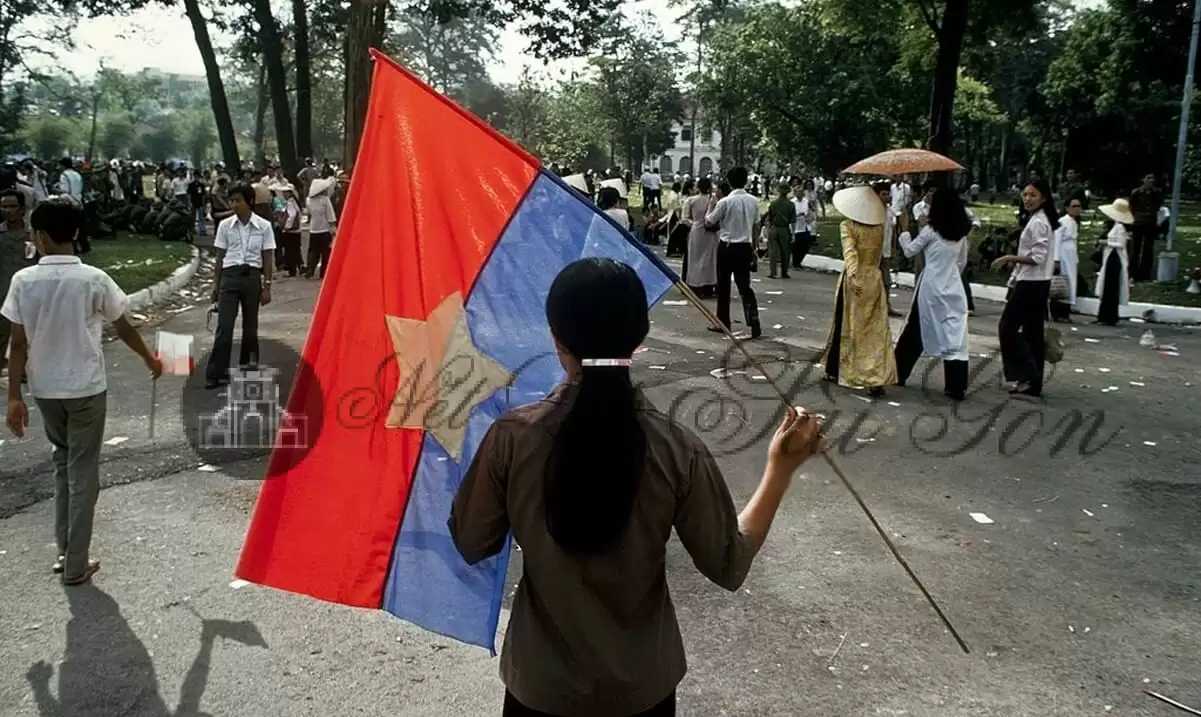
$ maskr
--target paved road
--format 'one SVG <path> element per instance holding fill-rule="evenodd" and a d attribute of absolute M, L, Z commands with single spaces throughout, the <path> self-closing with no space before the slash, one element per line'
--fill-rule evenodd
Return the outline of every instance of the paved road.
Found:
<path fill-rule="evenodd" d="M 972 398 L 957 408 L 941 398 L 941 371 L 932 371 L 928 386 L 893 390 L 881 400 L 819 382 L 812 364 L 827 330 L 834 278 L 806 272 L 788 281 L 757 281 L 771 340 L 754 343 L 753 352 L 799 403 L 832 416 L 837 460 L 973 649 L 962 655 L 832 472 L 815 460 L 790 491 L 771 537 L 743 589 L 731 595 L 703 581 L 677 543 L 669 548 L 669 576 L 689 652 L 691 672 L 680 688 L 681 715 L 848 715 L 980 716 L 1168 715 L 1174 712 L 1140 693 L 1146 687 L 1201 706 L 1201 553 L 1197 430 L 1201 330 L 1152 326 L 1159 343 L 1176 345 L 1178 357 L 1139 347 L 1140 324 L 1111 329 L 1077 323 L 1067 331 L 1068 353 L 1040 402 L 1012 401 L 996 387 L 996 362 L 976 356 Z M 261 475 L 263 462 L 247 461 L 205 473 L 184 439 L 177 408 L 192 388 L 179 379 L 162 380 L 156 440 L 145 437 L 149 398 L 142 368 L 126 348 L 112 345 L 110 436 L 129 439 L 106 450 L 95 550 L 106 564 L 92 587 L 65 593 L 49 573 L 52 515 L 44 438 L 0 447 L 0 715 L 394 715 L 424 717 L 498 714 L 501 691 L 495 660 L 375 612 L 358 611 L 229 581 L 258 483 L 236 475 Z M 753 491 L 778 403 L 765 383 L 702 324 L 689 306 L 660 306 L 635 373 L 654 402 L 705 435 L 740 502 Z M 263 335 L 299 350 L 317 285 L 297 278 L 276 283 L 276 302 L 263 314 Z M 189 310 L 146 317 L 207 343 L 202 303 Z M 972 354 L 992 355 L 998 306 L 985 304 L 972 324 Z M 709 374 L 724 364 L 749 373 L 720 381 Z M 994 523 L 980 525 L 969 513 L 985 513 Z"/>

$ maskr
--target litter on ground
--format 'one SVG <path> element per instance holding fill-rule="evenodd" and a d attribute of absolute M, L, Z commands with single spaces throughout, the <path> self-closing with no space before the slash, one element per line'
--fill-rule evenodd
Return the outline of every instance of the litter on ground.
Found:
<path fill-rule="evenodd" d="M 105 445 L 112 446 L 119 445 L 129 440 L 129 438 L 125 436 L 116 436 L 105 441 L 104 440 Z"/>
<path fill-rule="evenodd" d="M 970 517 L 975 521 L 980 524 L 994 524 L 995 521 L 985 514 L 983 513 L 973 512 L 969 513 Z"/>

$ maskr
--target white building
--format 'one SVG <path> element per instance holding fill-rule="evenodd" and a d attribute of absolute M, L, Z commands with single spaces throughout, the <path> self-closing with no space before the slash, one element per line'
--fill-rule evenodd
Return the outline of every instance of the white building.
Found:
<path fill-rule="evenodd" d="M 693 123 L 686 119 L 672 123 L 671 129 L 675 137 L 675 144 L 660 156 L 651 156 L 650 161 L 653 166 L 657 166 L 663 176 L 671 176 L 675 174 L 702 176 L 719 170 L 721 154 L 721 135 L 716 131 L 702 130 L 695 138 L 695 162 L 691 154 L 693 147 Z"/>

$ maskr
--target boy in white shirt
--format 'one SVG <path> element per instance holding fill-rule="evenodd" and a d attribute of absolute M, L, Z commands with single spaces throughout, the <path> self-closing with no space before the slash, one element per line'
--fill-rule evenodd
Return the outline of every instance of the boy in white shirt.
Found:
<path fill-rule="evenodd" d="M 38 205 L 31 218 L 33 240 L 42 257 L 37 265 L 16 271 L 0 312 L 12 325 L 7 421 L 10 430 L 20 439 L 28 426 L 28 410 L 21 392 L 21 378 L 27 375 L 29 390 L 37 404 L 53 453 L 56 484 L 56 538 L 59 556 L 53 568 L 67 586 L 86 584 L 100 567 L 89 555 L 95 505 L 99 490 L 99 458 L 105 428 L 107 387 L 101 333 L 104 321 L 112 322 L 120 338 L 142 358 L 154 379 L 161 375 L 162 366 L 126 319 L 127 296 L 103 270 L 83 264 L 72 250 L 84 218 L 79 207 L 66 202 L 50 201 Z"/>

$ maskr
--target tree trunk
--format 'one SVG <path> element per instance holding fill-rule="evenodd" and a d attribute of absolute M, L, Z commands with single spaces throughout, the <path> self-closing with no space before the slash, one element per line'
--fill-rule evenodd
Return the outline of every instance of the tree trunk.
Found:
<path fill-rule="evenodd" d="M 377 27 L 378 13 L 369 0 L 352 3 L 349 13 L 346 32 L 345 111 L 346 128 L 343 151 L 343 164 L 350 165 L 355 161 L 365 123 L 373 68 L 369 50 L 378 43 L 381 36 Z"/>
<path fill-rule="evenodd" d="M 265 135 L 265 123 L 269 97 L 269 91 L 267 86 L 266 67 L 260 63 L 259 68 L 257 86 L 257 102 L 253 135 L 253 143 L 256 160 L 260 169 L 265 168 L 266 162 Z"/>
<path fill-rule="evenodd" d="M 270 0 L 254 0 L 255 18 L 259 25 L 260 41 L 262 52 L 262 61 L 266 68 L 280 164 L 286 176 L 294 179 L 300 169 L 297 157 L 287 85 L 287 78 L 283 61 L 283 48 L 276 20 L 271 9 Z"/>
<path fill-rule="evenodd" d="M 968 18 L 968 0 L 946 0 L 940 29 L 937 34 L 939 47 L 934 76 L 929 119 L 930 133 L 928 149 L 946 155 L 952 151 L 953 131 L 952 121 L 954 101 L 957 88 L 958 70 Z"/>
<path fill-rule="evenodd" d="M 98 113 L 101 97 L 100 92 L 93 92 L 92 110 L 90 134 L 88 149 L 86 155 L 87 161 L 91 164 L 94 154 L 97 136 L 98 118 Z"/>
<path fill-rule="evenodd" d="M 240 172 L 241 165 L 237 143 L 237 139 L 232 120 L 225 88 L 220 75 L 220 70 L 207 26 L 207 22 L 202 13 L 197 0 L 184 0 L 185 11 L 191 23 L 197 46 L 205 68 L 208 87 L 217 130 L 227 171 L 235 175 Z"/>
<path fill-rule="evenodd" d="M 999 165 L 998 170 L 1001 180 L 998 184 L 999 191 L 1006 191 L 1009 187 L 1009 169 L 1007 153 L 1008 149 L 1009 127 L 1007 122 L 1001 129 Z"/>
<path fill-rule="evenodd" d="M 294 29 L 294 54 L 296 85 L 296 130 L 295 141 L 297 154 L 306 159 L 312 158 L 313 152 L 312 129 L 312 103 L 311 58 L 309 44 L 309 32 L 306 5 L 304 0 L 293 0 L 292 4 Z"/>

